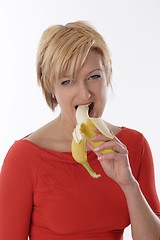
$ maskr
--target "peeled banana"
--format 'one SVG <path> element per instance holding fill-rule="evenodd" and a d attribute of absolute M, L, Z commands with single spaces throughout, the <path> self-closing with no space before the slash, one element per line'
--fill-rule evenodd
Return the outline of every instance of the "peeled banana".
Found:
<path fill-rule="evenodd" d="M 71 147 L 72 155 L 76 162 L 82 164 L 93 178 L 99 178 L 101 175 L 94 172 L 94 171 L 90 166 L 87 160 L 87 156 L 86 141 L 87 141 L 95 148 L 99 146 L 103 141 L 94 142 L 90 139 L 96 135 L 95 128 L 97 128 L 101 133 L 107 137 L 107 138 L 112 139 L 114 138 L 114 135 L 110 132 L 108 128 L 104 122 L 101 118 L 90 118 L 88 114 L 89 106 L 87 105 L 79 105 L 76 111 L 76 117 L 77 123 L 75 128 L 73 132 L 73 137 Z M 102 154 L 110 153 L 115 151 L 112 149 L 106 149 L 101 151 Z"/>

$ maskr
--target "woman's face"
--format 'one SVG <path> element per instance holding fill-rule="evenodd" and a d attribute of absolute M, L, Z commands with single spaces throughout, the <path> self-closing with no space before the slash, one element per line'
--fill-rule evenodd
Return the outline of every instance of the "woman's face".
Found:
<path fill-rule="evenodd" d="M 106 103 L 106 99 L 107 95 L 106 90 L 107 82 L 107 78 L 100 54 L 94 50 L 91 50 L 88 55 L 85 62 L 80 70 L 77 74 L 76 79 L 73 79 L 73 75 L 72 77 L 69 71 L 58 81 L 54 84 L 55 96 L 59 105 L 61 109 L 61 113 L 60 115 L 62 120 L 66 121 L 71 124 L 75 125 L 76 123 L 75 114 L 77 106 L 82 105 L 90 105 L 90 109 L 89 116 L 92 117 L 101 117 Z"/>

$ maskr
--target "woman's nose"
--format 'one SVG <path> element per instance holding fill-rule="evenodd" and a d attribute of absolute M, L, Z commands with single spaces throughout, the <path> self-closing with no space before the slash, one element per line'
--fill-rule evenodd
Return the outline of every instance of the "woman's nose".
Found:
<path fill-rule="evenodd" d="M 91 95 L 91 93 L 89 89 L 85 83 L 81 84 L 80 84 L 78 88 L 78 92 L 80 97 L 80 99 L 84 100 L 84 101 L 89 99 Z"/>

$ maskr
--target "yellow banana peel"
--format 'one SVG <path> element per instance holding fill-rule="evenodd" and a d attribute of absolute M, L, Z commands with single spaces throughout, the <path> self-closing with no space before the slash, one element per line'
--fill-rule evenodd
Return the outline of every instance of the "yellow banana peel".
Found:
<path fill-rule="evenodd" d="M 88 114 L 88 109 L 90 108 L 86 105 L 79 105 L 76 111 L 76 117 L 77 123 L 75 128 L 73 132 L 73 137 L 71 147 L 72 155 L 76 162 L 82 164 L 93 178 L 99 178 L 101 175 L 94 172 L 94 171 L 90 166 L 87 160 L 87 156 L 86 141 L 87 141 L 95 148 L 97 148 L 101 143 L 102 145 L 103 141 L 99 141 L 95 142 L 90 139 L 95 136 L 96 136 L 95 128 L 97 128 L 101 133 L 107 137 L 107 138 L 112 139 L 114 138 L 114 135 L 110 132 L 108 128 L 104 122 L 101 118 L 90 118 Z M 112 149 L 106 149 L 100 152 L 103 154 L 106 154 L 115 151 Z"/>

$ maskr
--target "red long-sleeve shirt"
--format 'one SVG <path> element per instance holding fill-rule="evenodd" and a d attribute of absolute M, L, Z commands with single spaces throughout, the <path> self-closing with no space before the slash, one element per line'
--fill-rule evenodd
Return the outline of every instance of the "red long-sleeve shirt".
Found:
<path fill-rule="evenodd" d="M 89 150 L 88 155 L 88 160 L 92 168 L 98 173 L 102 175 L 100 179 L 93 179 L 87 172 L 83 166 L 75 162 L 70 152 L 59 152 L 42 148 L 27 140 L 23 140 L 16 141 L 10 149 L 3 164 L 0 179 L 0 239 L 5 240 L 27 240 L 28 236 L 33 240 L 60 240 L 64 239 L 85 240 L 89 239 L 98 240 L 121 240 L 124 228 L 130 224 L 129 215 L 125 197 L 119 186 L 113 180 L 106 176 L 95 154 Z M 117 136 L 127 147 L 129 152 L 129 158 L 132 170 L 135 177 L 138 181 L 142 191 L 148 202 L 155 213 L 160 217 L 160 207 L 155 188 L 154 172 L 151 152 L 147 142 L 142 134 L 134 130 L 123 127 Z"/>

